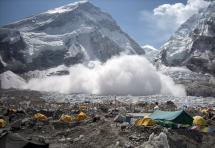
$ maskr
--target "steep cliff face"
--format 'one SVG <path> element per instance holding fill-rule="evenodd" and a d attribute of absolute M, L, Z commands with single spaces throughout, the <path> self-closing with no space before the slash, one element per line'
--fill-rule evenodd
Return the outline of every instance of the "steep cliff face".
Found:
<path fill-rule="evenodd" d="M 209 7 L 205 9 L 200 11 L 199 13 L 194 15 L 183 24 L 181 26 L 170 39 L 169 41 L 165 43 L 163 47 L 161 48 L 161 52 L 160 59 L 162 63 L 168 66 L 186 66 L 193 71 L 205 73 L 209 73 L 215 76 L 215 2 L 212 2 Z"/>
<path fill-rule="evenodd" d="M 12 69 L 15 71 L 22 71 L 25 66 L 23 63 L 25 62 L 23 53 L 26 46 L 21 36 L 19 31 L 8 29 L 2 29 L 4 28 L 0 29 L 0 73 L 6 70 L 7 68 Z"/>
<path fill-rule="evenodd" d="M 110 15 L 101 11 L 101 10 L 90 3 L 86 1 L 82 1 L 71 4 L 48 11 L 2 27 L 0 30 L 0 62 L 1 72 L 8 69 L 20 73 L 37 69 L 44 69 L 64 64 L 69 65 L 84 62 L 91 60 L 96 60 L 105 61 L 114 55 L 118 55 L 122 52 L 129 54 L 144 54 L 144 52 L 139 45 L 126 34 L 120 28 Z"/>

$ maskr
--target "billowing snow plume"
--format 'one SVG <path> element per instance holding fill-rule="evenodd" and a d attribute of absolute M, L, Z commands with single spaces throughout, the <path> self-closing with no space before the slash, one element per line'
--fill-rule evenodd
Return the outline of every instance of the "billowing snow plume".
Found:
<path fill-rule="evenodd" d="M 1 74 L 0 75 L 0 83 L 1 81 L 0 86 L 1 86 L 0 88 L 6 89 L 13 88 L 21 88 L 26 85 L 26 83 L 24 79 L 14 73 L 10 71 L 7 71 Z"/>
<path fill-rule="evenodd" d="M 152 64 L 147 61 L 143 56 L 133 55 L 123 55 L 121 56 L 112 58 L 105 63 L 95 62 L 95 61 L 88 64 L 87 66 L 82 64 L 75 65 L 69 68 L 70 75 L 62 76 L 53 76 L 45 78 L 39 79 L 31 79 L 28 84 L 23 87 L 26 89 L 30 89 L 42 91 L 54 91 L 64 93 L 78 93 L 76 92 L 85 93 L 90 93 L 107 95 L 111 94 L 116 95 L 144 95 L 161 94 L 179 96 L 186 96 L 185 90 L 183 86 L 174 84 L 172 79 L 156 71 Z"/>

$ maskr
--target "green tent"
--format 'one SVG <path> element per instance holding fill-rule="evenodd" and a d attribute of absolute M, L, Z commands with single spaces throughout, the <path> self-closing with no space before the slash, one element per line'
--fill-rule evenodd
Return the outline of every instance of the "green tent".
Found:
<path fill-rule="evenodd" d="M 185 124 L 192 125 L 193 119 L 190 115 L 187 114 L 184 110 L 174 111 L 163 111 L 157 110 L 151 114 L 150 117 L 151 118 L 155 120 L 166 121 L 170 121 L 176 124 Z"/>

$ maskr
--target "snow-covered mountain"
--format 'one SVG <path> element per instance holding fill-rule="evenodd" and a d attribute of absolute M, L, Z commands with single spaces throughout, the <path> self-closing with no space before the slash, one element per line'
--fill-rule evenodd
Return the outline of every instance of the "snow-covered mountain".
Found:
<path fill-rule="evenodd" d="M 145 52 L 145 56 L 150 62 L 154 63 L 154 61 L 159 54 L 159 50 L 150 45 L 144 45 L 140 47 L 142 47 L 142 48 Z"/>
<path fill-rule="evenodd" d="M 96 60 L 105 61 L 114 55 L 118 55 L 122 52 L 129 54 L 144 54 L 144 50 L 133 40 L 125 33 L 120 28 L 110 15 L 102 11 L 87 1 L 81 1 L 74 3 L 51 10 L 45 12 L 5 26 L 0 29 L 0 72 L 11 70 L 17 73 L 22 73 L 31 70 L 44 69 L 64 64 L 69 65 L 84 62 L 91 60 Z"/>
<path fill-rule="evenodd" d="M 161 60 L 163 64 L 170 66 L 186 66 L 193 71 L 205 73 L 209 73 L 215 76 L 215 2 L 212 2 L 208 8 L 202 10 L 197 14 L 194 15 L 190 18 L 183 24 L 181 26 L 170 39 L 169 41 L 165 43 L 161 50 L 160 60 Z"/>

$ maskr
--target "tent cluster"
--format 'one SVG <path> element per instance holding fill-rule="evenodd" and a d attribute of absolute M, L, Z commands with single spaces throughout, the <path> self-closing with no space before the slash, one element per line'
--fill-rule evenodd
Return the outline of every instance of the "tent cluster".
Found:
<path fill-rule="evenodd" d="M 47 124 L 52 126 L 54 130 L 57 130 L 65 127 L 67 128 L 74 127 L 80 125 L 84 125 L 90 121 L 95 122 L 99 120 L 100 120 L 99 116 L 95 116 L 95 113 L 93 113 L 94 116 L 93 116 L 92 120 L 87 120 L 90 119 L 87 115 L 87 114 L 91 115 L 93 114 L 88 110 L 87 109 L 85 114 L 84 110 L 87 108 L 83 106 L 81 106 L 79 110 L 76 108 L 70 112 L 65 110 L 61 111 L 60 109 L 58 110 L 51 111 L 47 110 L 38 110 L 40 109 L 30 110 L 27 115 L 23 110 L 22 114 L 20 111 L 22 110 L 9 109 L 5 107 L 6 108 L 0 108 L 4 112 L 1 112 L 0 119 L 0 148 L 43 148 L 50 147 L 46 143 L 45 138 L 42 136 L 38 136 L 25 138 L 20 135 L 12 133 L 11 132 L 28 129 L 29 128 L 39 129 L 44 126 L 44 128 Z M 69 114 L 64 114 L 67 113 Z"/>
<path fill-rule="evenodd" d="M 73 122 L 73 121 L 75 122 L 79 122 L 87 119 L 88 117 L 84 112 L 80 112 L 80 113 L 74 116 L 70 115 L 62 114 L 59 119 L 58 121 L 66 123 Z M 37 122 L 41 122 L 45 123 L 49 121 L 49 118 L 45 115 L 41 113 L 37 112 L 39 113 L 34 114 L 32 118 L 33 124 L 36 124 Z M 0 128 L 5 128 L 7 124 L 6 120 L 0 118 Z M 16 127 L 18 126 L 17 124 Z M 14 111 L 13 113 L 15 113 Z M 12 125 L 11 126 L 12 128 Z"/>
<path fill-rule="evenodd" d="M 135 121 L 134 122 L 134 125 L 139 126 L 141 126 L 152 127 L 156 125 L 160 125 L 164 127 L 171 128 L 183 128 L 197 129 L 200 131 L 206 132 L 211 131 L 211 129 L 207 127 L 206 121 L 203 117 L 199 116 L 195 116 L 193 117 L 183 110 L 173 111 L 166 111 L 156 110 L 152 113 L 128 113 L 127 116 L 122 116 L 124 115 L 119 114 L 114 118 L 114 122 L 119 123 L 125 123 L 127 122 L 131 124 L 133 123 L 133 122 L 130 121 Z M 136 118 L 133 120 L 132 119 L 132 118 Z M 195 127 L 196 125 L 196 128 L 191 128 L 194 127 Z"/>
<path fill-rule="evenodd" d="M 211 131 L 211 128 L 207 127 L 206 126 L 206 121 L 203 117 L 199 116 L 196 116 L 192 117 L 187 113 L 183 110 L 175 111 L 166 111 L 156 110 L 148 116 L 143 117 L 136 120 L 135 123 L 136 126 L 153 126 L 157 124 L 162 126 L 165 127 L 172 128 L 187 127 L 194 126 L 190 129 L 198 129 L 198 130 L 203 132 L 207 132 Z"/>
<path fill-rule="evenodd" d="M 83 112 L 81 112 L 76 116 L 74 116 L 62 114 L 60 118 L 59 117 L 59 121 L 67 123 L 69 122 L 76 121 L 82 121 L 86 119 L 87 119 L 87 115 Z M 33 118 L 34 120 L 43 122 L 48 121 L 48 117 L 41 113 L 38 113 L 34 114 Z"/>
<path fill-rule="evenodd" d="M 153 126 L 157 124 L 167 127 L 177 127 L 177 124 L 188 125 L 192 125 L 193 119 L 190 115 L 187 114 L 184 110 L 176 111 L 171 111 L 173 112 L 167 111 L 163 111 L 157 110 L 155 111 L 147 117 L 141 118 L 143 119 L 138 119 L 135 121 L 135 125 L 140 126 L 140 125 L 149 126 Z"/>
<path fill-rule="evenodd" d="M 87 115 L 83 112 L 81 112 L 76 116 L 74 116 L 62 114 L 59 120 L 62 122 L 69 123 L 67 122 L 78 121 L 82 121 L 86 119 L 87 119 Z"/>
<path fill-rule="evenodd" d="M 4 128 L 7 124 L 6 120 L 4 120 L 1 116 L 0 119 L 0 128 Z M 10 108 L 7 110 L 7 115 L 15 114 L 17 111 L 16 109 Z"/>

